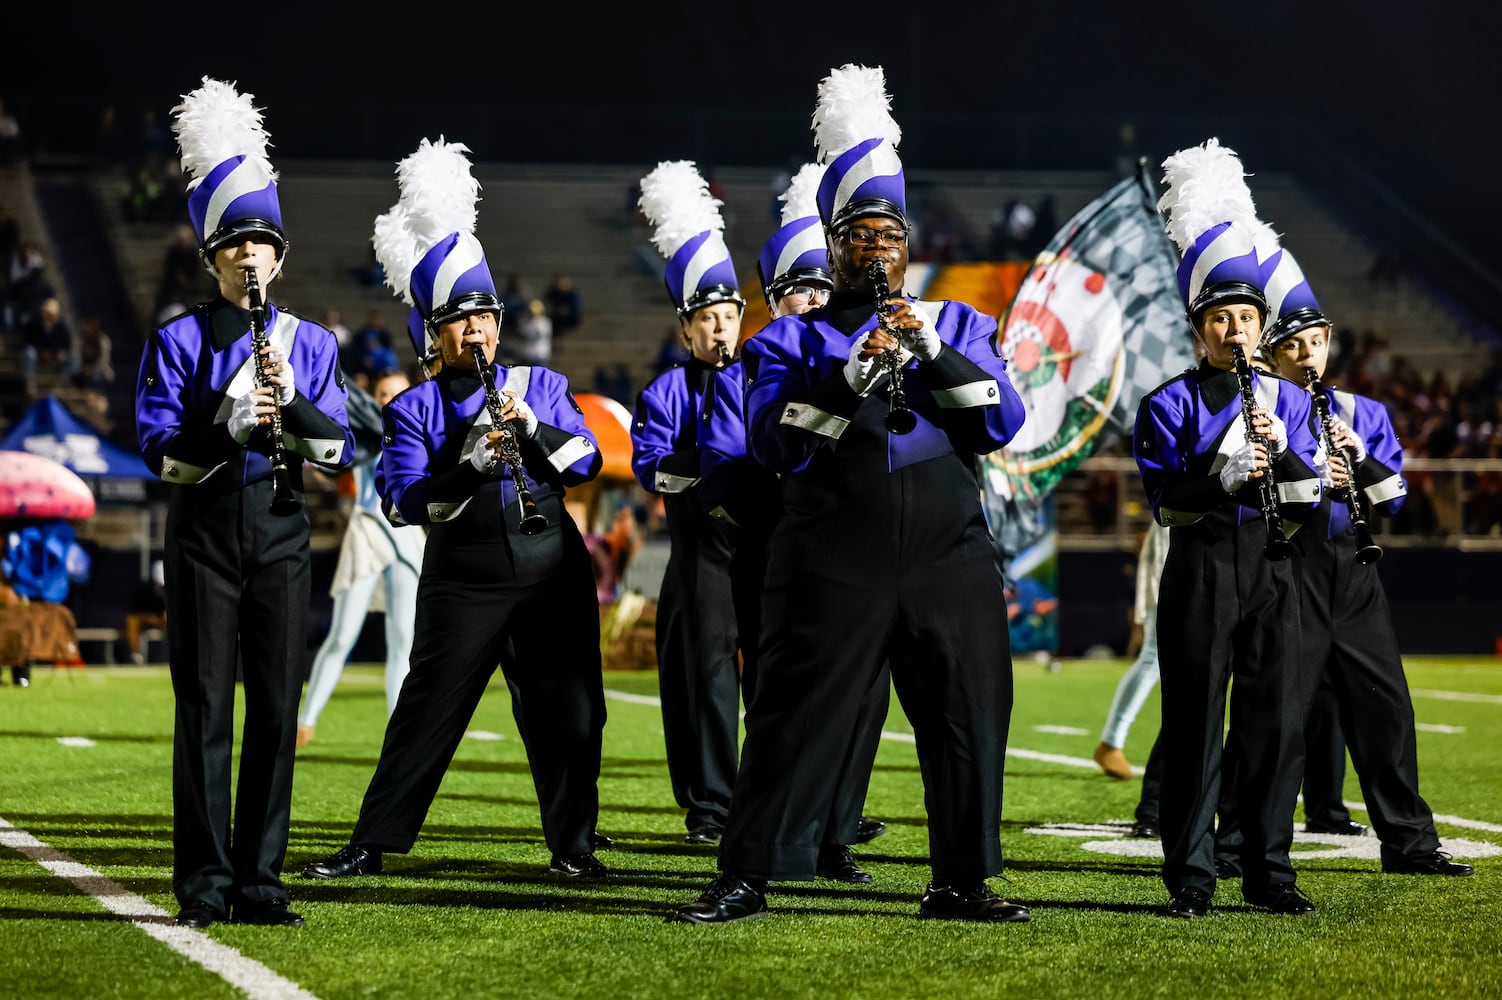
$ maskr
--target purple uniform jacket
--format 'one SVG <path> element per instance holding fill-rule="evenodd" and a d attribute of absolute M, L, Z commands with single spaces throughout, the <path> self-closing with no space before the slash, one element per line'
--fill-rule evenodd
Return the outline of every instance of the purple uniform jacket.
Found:
<path fill-rule="evenodd" d="M 803 475 L 822 452 L 836 452 L 862 406 L 887 408 L 881 395 L 886 379 L 866 398 L 852 391 L 842 373 L 853 344 L 876 327 L 875 309 L 868 303 L 841 309 L 833 302 L 830 306 L 778 319 L 746 342 L 743 349 L 747 374 L 745 409 L 749 453 L 760 465 L 785 476 Z M 934 362 L 910 361 L 904 372 L 904 391 L 910 408 L 918 418 L 915 430 L 905 435 L 889 434 L 885 443 L 888 472 L 948 454 L 988 454 L 1006 444 L 1024 423 L 1024 408 L 1006 373 L 1006 364 L 995 352 L 996 321 L 957 301 L 926 303 L 930 314 L 937 313 L 935 326 L 944 346 Z"/>
<path fill-rule="evenodd" d="M 1371 399 L 1347 392 L 1326 388 L 1330 414 L 1346 423 L 1363 444 L 1367 456 L 1356 468 L 1355 481 L 1362 492 L 1369 521 L 1374 513 L 1390 517 L 1398 511 L 1406 499 L 1407 489 L 1401 474 L 1403 457 L 1401 445 L 1385 408 Z M 1327 538 L 1349 531 L 1351 523 L 1349 506 L 1345 501 L 1345 489 L 1327 491 L 1329 497 Z"/>
<path fill-rule="evenodd" d="M 226 426 L 235 399 L 252 390 L 254 373 L 250 312 L 221 299 L 167 321 L 150 339 L 140 365 L 136 394 L 136 418 L 140 448 L 147 465 L 166 482 L 228 490 L 271 477 L 268 429 L 258 426 L 244 446 L 235 441 Z M 270 303 L 266 310 L 267 337 L 293 367 L 297 392 L 293 402 L 281 407 L 284 453 L 294 484 L 300 484 L 302 462 L 306 459 L 331 472 L 348 465 L 353 456 L 353 441 L 345 410 L 346 392 L 339 367 L 337 340 L 326 328 Z"/>
<path fill-rule="evenodd" d="M 1135 426 L 1134 451 L 1146 494 L 1158 523 L 1174 528 L 1203 520 L 1235 526 L 1262 519 L 1257 481 L 1251 481 L 1231 497 L 1218 480 L 1221 467 L 1246 441 L 1242 399 L 1236 374 L 1203 364 L 1164 383 L 1141 400 Z M 1253 370 L 1252 385 L 1258 406 L 1281 419 L 1288 433 L 1288 447 L 1273 463 L 1280 512 L 1285 520 L 1303 525 L 1313 517 L 1321 499 L 1320 481 L 1315 471 L 1317 442 L 1312 431 L 1310 393 L 1293 382 Z"/>
<path fill-rule="evenodd" d="M 376 482 L 387 518 L 394 524 L 442 523 L 458 517 L 471 503 L 493 495 L 481 488 L 499 478 L 499 508 L 512 510 L 518 503 L 510 471 L 500 462 L 489 475 L 476 470 L 467 459 L 478 439 L 492 429 L 481 381 L 476 373 L 452 368 L 401 393 L 384 407 L 384 444 Z M 527 487 L 537 501 L 549 496 L 563 497 L 565 487 L 592 480 L 603 464 L 597 441 L 587 425 L 563 375 L 542 366 L 495 367 L 496 389 L 517 393 L 539 419 L 535 436 L 519 442 Z M 497 524 L 502 510 L 469 512 Z"/>

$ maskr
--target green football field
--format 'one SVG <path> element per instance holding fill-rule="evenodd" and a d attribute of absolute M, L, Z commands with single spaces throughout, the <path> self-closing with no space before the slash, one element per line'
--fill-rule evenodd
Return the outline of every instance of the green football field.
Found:
<path fill-rule="evenodd" d="M 600 854 L 613 873 L 605 883 L 573 886 L 548 875 L 533 788 L 503 682 L 494 679 L 410 856 L 387 856 L 385 875 L 323 883 L 302 879 L 301 866 L 345 843 L 378 753 L 386 712 L 378 668 L 350 667 L 298 764 L 286 878 L 304 929 L 214 926 L 203 932 L 175 927 L 171 879 L 172 695 L 164 667 L 37 670 L 31 688 L 0 687 L 0 990 L 3 997 L 652 997 L 1025 997 L 1262 996 L 1335 997 L 1502 996 L 1502 749 L 1502 660 L 1410 657 L 1423 790 L 1447 850 L 1477 865 L 1475 877 L 1455 879 L 1381 875 L 1375 838 L 1298 838 L 1300 884 L 1319 906 L 1315 915 L 1288 919 L 1246 909 L 1234 882 L 1223 886 L 1208 920 L 1165 919 L 1157 843 L 1122 838 L 1139 786 L 1106 778 L 1089 760 L 1124 661 L 1067 661 L 1056 671 L 1019 659 L 1006 777 L 1003 840 L 1009 870 L 992 887 L 1033 909 L 1031 924 L 988 926 L 916 919 L 917 902 L 928 876 L 922 790 L 908 727 L 894 700 L 865 812 L 888 823 L 889 834 L 856 850 L 875 882 L 860 888 L 826 882 L 773 885 L 768 919 L 715 928 L 665 923 L 667 912 L 694 897 L 714 874 L 713 848 L 687 846 L 668 783 L 653 673 L 608 673 L 600 829 L 616 842 Z M 1140 766 L 1156 730 L 1156 696 L 1132 732 L 1126 752 Z M 1346 796 L 1361 821 L 1357 776 L 1348 773 Z"/>

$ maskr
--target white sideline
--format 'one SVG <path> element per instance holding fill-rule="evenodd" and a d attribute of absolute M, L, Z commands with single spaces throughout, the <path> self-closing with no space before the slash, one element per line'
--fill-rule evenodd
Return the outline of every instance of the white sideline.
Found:
<path fill-rule="evenodd" d="M 1410 689 L 1411 696 L 1431 698 L 1441 700 L 1495 704 L 1502 704 L 1502 695 L 1496 695 L 1429 689 Z"/>
<path fill-rule="evenodd" d="M 0 844 L 9 847 L 74 885 L 80 892 L 91 897 L 109 912 L 127 918 L 138 928 L 189 960 L 216 974 L 254 1000 L 318 1000 L 313 994 L 258 962 L 192 928 L 174 924 L 173 915 L 87 866 L 75 861 L 0 817 Z"/>

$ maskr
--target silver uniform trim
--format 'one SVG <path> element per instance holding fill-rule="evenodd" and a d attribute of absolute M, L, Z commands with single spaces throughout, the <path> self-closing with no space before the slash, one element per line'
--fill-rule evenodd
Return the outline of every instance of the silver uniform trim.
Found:
<path fill-rule="evenodd" d="M 1406 483 L 1401 476 L 1396 474 L 1386 479 L 1367 487 L 1363 491 L 1372 505 L 1380 504 L 1407 495 Z"/>
<path fill-rule="evenodd" d="M 794 403 L 786 406 L 778 423 L 792 426 L 836 440 L 841 437 L 849 425 L 850 421 L 807 404 Z"/>
<path fill-rule="evenodd" d="M 1318 504 L 1321 494 L 1321 487 L 1318 477 L 1291 481 L 1280 481 L 1276 484 L 1278 496 L 1280 503 L 1305 503 Z"/>
<path fill-rule="evenodd" d="M 235 401 L 255 388 L 255 356 L 253 352 L 235 372 L 223 389 L 224 397 L 214 419 L 216 423 L 227 423 Z M 283 357 L 290 359 L 292 345 L 299 320 L 285 311 L 279 311 L 273 324 L 267 331 L 267 339 L 273 349 Z"/>
<path fill-rule="evenodd" d="M 1160 507 L 1158 511 L 1161 521 L 1166 527 L 1182 526 L 1194 523 L 1204 518 L 1206 515 L 1202 513 L 1179 511 L 1164 507 Z"/>
<path fill-rule="evenodd" d="M 659 471 L 654 476 L 654 488 L 657 493 L 674 494 L 684 492 L 701 481 L 699 477 L 685 477 Z"/>
<path fill-rule="evenodd" d="M 310 459 L 315 463 L 322 465 L 335 466 L 339 464 L 344 445 L 343 438 L 322 439 L 318 438 L 303 439 L 291 434 L 284 434 L 284 443 L 289 449 Z"/>
<path fill-rule="evenodd" d="M 721 506 L 718 506 L 708 512 L 713 517 L 735 526 L 739 526 L 733 517 Z"/>
<path fill-rule="evenodd" d="M 445 503 L 429 502 L 427 506 L 427 512 L 431 522 L 445 522 L 458 516 L 471 500 L 467 498 L 462 501 Z"/>
<path fill-rule="evenodd" d="M 222 462 L 211 467 L 202 467 L 164 455 L 160 478 L 168 483 L 195 484 L 203 481 L 227 463 Z"/>
<path fill-rule="evenodd" d="M 932 389 L 931 395 L 940 408 L 967 408 L 990 405 L 998 402 L 999 392 L 998 383 L 993 379 L 986 379 L 946 389 Z"/>
<path fill-rule="evenodd" d="M 407 523 L 395 503 L 384 503 L 383 508 L 387 521 L 393 525 L 398 526 L 406 526 Z"/>
<path fill-rule="evenodd" d="M 548 455 L 548 461 L 558 472 L 562 472 L 583 456 L 595 451 L 596 447 L 589 439 L 582 436 L 574 436 L 557 449 Z"/>

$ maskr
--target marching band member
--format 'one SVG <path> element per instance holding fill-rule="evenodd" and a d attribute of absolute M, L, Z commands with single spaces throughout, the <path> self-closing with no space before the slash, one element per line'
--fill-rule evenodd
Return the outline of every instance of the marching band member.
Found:
<path fill-rule="evenodd" d="M 305 650 L 310 587 L 309 521 L 301 503 L 303 461 L 333 472 L 350 463 L 352 448 L 336 339 L 326 328 L 260 298 L 283 267 L 287 245 L 260 109 L 231 85 L 207 77 L 173 109 L 172 124 L 191 183 L 188 207 L 205 263 L 218 283 L 218 298 L 168 321 L 153 334 L 142 357 L 136 391 L 136 421 L 142 456 L 171 489 L 164 558 L 169 662 L 176 704 L 173 769 L 174 889 L 181 908 L 176 923 L 199 928 L 231 918 L 238 923 L 302 926 L 303 918 L 291 910 L 281 876 L 289 830 L 296 715 Z M 236 795 L 231 800 L 232 742 L 237 668 L 243 666 L 245 707 Z"/>
<path fill-rule="evenodd" d="M 1157 630 L 1162 708 L 1161 744 L 1163 773 L 1160 819 L 1170 917 L 1205 917 L 1216 886 L 1212 829 L 1218 796 L 1228 681 L 1232 734 L 1245 767 L 1236 769 L 1236 800 L 1241 804 L 1246 848 L 1243 896 L 1250 904 L 1284 914 L 1308 913 L 1315 907 L 1297 888 L 1289 857 L 1302 757 L 1298 590 L 1294 566 L 1288 559 L 1282 519 L 1307 520 L 1320 500 L 1308 394 L 1296 385 L 1246 367 L 1261 335 L 1266 306 L 1253 239 L 1260 228 L 1238 157 L 1213 139 L 1164 160 L 1169 233 L 1180 250 L 1179 288 L 1204 359 L 1143 397 L 1136 419 L 1134 453 L 1156 521 L 1170 527 L 1170 542 L 1159 586 Z"/>
<path fill-rule="evenodd" d="M 738 650 L 748 678 L 755 674 L 755 613 L 761 584 L 757 561 L 737 552 L 741 531 L 735 524 L 719 518 L 698 489 L 712 456 L 703 446 L 716 396 L 739 392 L 740 367 L 733 363 L 744 306 L 724 237 L 719 205 L 694 163 L 667 160 L 642 179 L 640 205 L 653 230 L 653 243 L 666 259 L 665 282 L 690 358 L 655 377 L 639 394 L 632 427 L 634 473 L 645 490 L 663 496 L 671 547 L 659 598 L 656 628 L 659 684 L 667 759 L 675 800 L 685 811 L 688 843 L 714 844 L 721 838 L 737 766 L 741 691 Z M 728 462 L 719 475 L 730 475 Z"/>
<path fill-rule="evenodd" d="M 1403 503 L 1407 490 L 1401 475 L 1403 452 L 1385 408 L 1374 400 L 1323 386 L 1331 328 L 1294 256 L 1267 236 L 1260 248 L 1271 320 L 1263 340 L 1263 352 L 1280 377 L 1315 392 L 1313 431 L 1326 439 L 1331 481 L 1315 517 L 1294 536 L 1294 560 L 1300 573 L 1303 663 L 1308 688 L 1316 691 L 1305 724 L 1304 806 L 1308 829 L 1318 829 L 1317 816 L 1329 817 L 1341 801 L 1347 742 L 1381 851 L 1384 873 L 1469 876 L 1474 870 L 1441 850 L 1431 809 L 1420 795 L 1413 706 L 1386 598 L 1375 563 L 1381 554 L 1365 522 L 1378 515 L 1391 516 Z M 1239 870 L 1242 851 L 1238 804 L 1222 796 L 1216 864 L 1226 876 Z M 1348 494 L 1353 472 L 1356 495 Z"/>
<path fill-rule="evenodd" d="M 419 583 L 411 665 L 387 728 L 382 750 L 348 845 L 304 868 L 305 877 L 326 879 L 379 873 L 384 853 L 410 851 L 472 715 L 502 657 L 540 805 L 543 834 L 552 854 L 549 872 L 575 879 L 600 879 L 607 870 L 595 855 L 601 735 L 605 719 L 596 596 L 590 559 L 581 535 L 562 505 L 566 487 L 590 480 L 602 466 L 599 449 L 562 375 L 543 367 L 495 365 L 502 308 L 481 245 L 473 235 L 478 191 L 463 144 L 424 141 L 398 167 L 401 201 L 376 221 L 374 247 L 392 288 L 414 307 L 409 324 L 418 356 L 442 365 L 436 376 L 395 397 L 384 409 L 385 444 L 376 481 L 386 515 L 394 525 L 430 525 Z"/>
<path fill-rule="evenodd" d="M 1028 908 L 997 898 L 984 881 L 1003 869 L 999 833 L 1003 763 L 1012 692 L 1005 599 L 975 477 L 974 458 L 1004 445 L 1023 422 L 1023 408 L 995 351 L 996 322 L 960 302 L 920 302 L 902 293 L 908 260 L 904 183 L 882 70 L 846 65 L 823 81 L 814 125 L 825 171 L 817 196 L 835 288 L 826 306 L 776 320 L 745 344 L 747 428 L 751 457 L 781 476 L 783 509 L 769 543 L 756 693 L 746 713 L 746 739 L 717 863 L 722 873 L 698 899 L 671 916 L 682 922 L 717 923 L 765 916 L 767 881 L 814 879 L 839 775 L 829 764 L 848 753 L 864 698 L 887 661 L 914 733 L 926 791 L 933 879 L 918 911 L 925 917 L 1015 922 L 1029 919 Z M 905 435 L 887 429 L 888 403 L 879 390 L 891 378 L 882 362 L 887 351 L 903 372 L 913 428 Z M 872 270 L 883 267 L 891 293 L 879 297 Z"/>

